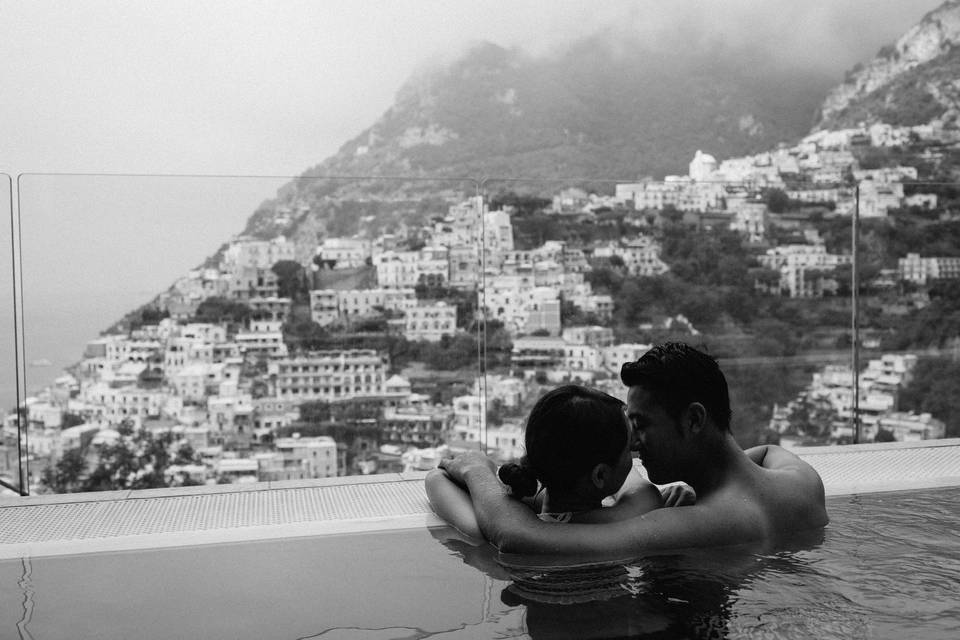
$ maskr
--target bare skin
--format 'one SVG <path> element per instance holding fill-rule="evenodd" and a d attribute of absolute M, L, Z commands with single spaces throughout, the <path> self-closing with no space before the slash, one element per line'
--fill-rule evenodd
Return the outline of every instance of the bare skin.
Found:
<path fill-rule="evenodd" d="M 642 387 L 630 387 L 626 412 L 633 425 L 633 441 L 653 484 L 684 481 L 696 491 L 696 505 L 654 510 L 628 519 L 600 524 L 575 524 L 560 526 L 541 522 L 526 506 L 508 497 L 494 473 L 493 462 L 481 454 L 469 453 L 440 463 L 452 480 L 468 488 L 478 525 L 485 538 L 506 553 L 600 554 L 632 553 L 689 547 L 718 546 L 772 539 L 789 532 L 822 527 L 828 523 L 822 483 L 816 471 L 793 454 L 772 445 L 742 451 L 729 432 L 720 430 L 700 403 L 691 403 L 678 419 L 668 415 Z"/>

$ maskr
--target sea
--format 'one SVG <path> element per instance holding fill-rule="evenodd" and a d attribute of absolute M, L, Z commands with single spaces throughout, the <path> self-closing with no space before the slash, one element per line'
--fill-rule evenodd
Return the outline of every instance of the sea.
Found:
<path fill-rule="evenodd" d="M 5 183 L 0 192 L 0 291 L 0 367 L 0 414 L 17 406 L 17 354 L 22 367 L 21 391 L 31 395 L 43 389 L 81 359 L 86 345 L 130 311 L 149 302 L 242 231 L 249 216 L 266 200 L 272 198 L 288 178 L 239 176 L 97 175 L 31 174 L 20 176 L 19 198 L 11 198 Z M 14 261 L 22 286 L 22 297 L 14 304 Z M 22 348 L 17 348 L 15 324 L 19 331 Z M 19 254 L 15 253 L 14 239 L 18 240 Z M 12 211 L 5 211 L 10 200 Z"/>

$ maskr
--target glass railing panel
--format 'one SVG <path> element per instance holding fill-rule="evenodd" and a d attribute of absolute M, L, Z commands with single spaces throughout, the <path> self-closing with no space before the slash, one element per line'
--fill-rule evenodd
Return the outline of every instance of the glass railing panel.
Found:
<path fill-rule="evenodd" d="M 30 452 L 30 486 L 34 492 L 142 488 L 180 484 L 290 479 L 426 468 L 435 465 L 440 445 L 479 447 L 480 409 L 475 399 L 480 357 L 476 309 L 476 185 L 471 181 L 449 181 L 420 189 L 416 180 L 76 175 L 23 175 L 19 181 L 22 234 L 23 336 Z M 132 465 L 122 451 L 131 447 L 149 450 L 148 457 Z"/>
<path fill-rule="evenodd" d="M 552 386 L 569 381 L 597 387 L 623 399 L 626 391 L 618 378 L 621 364 L 637 359 L 652 346 L 671 341 L 687 342 L 717 358 L 728 380 L 733 417 L 730 428 L 743 447 L 773 442 L 819 444 L 853 441 L 852 265 L 851 229 L 857 204 L 855 187 L 841 184 L 804 184 L 762 176 L 736 182 L 682 177 L 664 180 L 487 180 L 482 184 L 492 220 L 485 233 L 496 239 L 497 214 L 511 222 L 513 247 L 508 250 L 487 245 L 483 287 L 488 331 L 501 330 L 511 339 L 511 363 L 500 370 L 487 358 L 487 395 L 490 448 L 506 459 L 513 429 L 519 427 L 536 398 Z M 819 380 L 828 375 L 848 391 L 831 390 L 838 400 L 812 414 L 805 403 L 812 396 L 821 405 Z M 507 393 L 497 387 L 518 387 L 523 400 L 505 406 Z"/>
<path fill-rule="evenodd" d="M 338 474 L 351 475 L 433 469 L 445 453 L 482 448 L 483 415 L 477 382 L 481 372 L 480 325 L 476 311 L 479 270 L 479 227 L 482 209 L 474 181 L 360 179 L 349 181 L 300 180 L 300 190 L 344 194 L 326 197 L 313 212 L 328 222 L 317 234 L 309 294 L 310 321 L 287 327 L 289 356 L 270 366 L 277 366 L 278 386 L 261 401 L 277 397 L 298 409 L 298 418 L 276 432 L 286 448 L 313 435 L 332 437 L 338 445 Z M 318 373 L 331 366 L 330 357 L 355 357 L 357 365 L 345 364 L 344 383 L 355 378 L 362 387 L 346 392 L 334 378 L 329 388 L 296 386 L 297 377 L 323 382 Z M 350 373 L 354 366 L 363 368 L 363 375 Z"/>
<path fill-rule="evenodd" d="M 619 367 L 663 341 L 686 341 L 718 358 L 730 385 L 734 435 L 743 447 L 769 442 L 798 446 L 958 436 L 944 381 L 958 343 L 952 319 L 959 251 L 950 208 L 957 186 L 911 182 L 900 200 L 864 196 L 856 186 L 665 180 L 431 180 L 145 176 L 25 175 L 13 186 L 21 197 L 11 219 L 23 227 L 3 240 L 23 282 L 20 343 L 19 366 L 4 369 L 4 384 L 14 390 L 18 372 L 25 408 L 19 434 L 13 400 L 5 402 L 6 445 L 29 454 L 30 491 L 65 491 L 287 479 L 428 469 L 446 452 L 479 448 L 504 461 L 522 454 L 524 419 L 540 394 L 565 381 L 593 386 L 623 398 Z M 154 472 L 116 468 L 123 443 L 152 444 Z M 313 451 L 323 455 L 324 466 L 310 463 Z M 13 273 L 4 277 L 13 300 Z"/>
<path fill-rule="evenodd" d="M 960 390 L 960 367 L 957 363 L 960 328 L 957 312 L 960 307 L 960 226 L 956 213 L 960 184 L 936 179 L 950 176 L 948 157 L 938 143 L 913 139 L 911 144 L 877 153 L 868 166 L 853 172 L 858 199 L 856 231 L 856 292 L 858 349 L 854 363 L 857 372 L 853 408 L 857 418 L 839 441 L 879 442 L 924 440 L 960 436 L 960 410 L 952 400 Z"/>
<path fill-rule="evenodd" d="M 2 317 L 0 315 L 0 360 L 3 364 L 0 370 L 0 414 L 3 418 L 0 446 L 0 493 L 17 495 L 24 492 L 24 482 L 26 463 L 26 444 L 25 422 L 17 409 L 23 396 L 23 366 L 21 337 L 18 328 L 21 321 L 19 300 L 14 267 L 18 257 L 16 240 L 18 236 L 18 228 L 14 205 L 14 183 L 12 177 L 6 174 L 0 174 L 0 246 L 0 297 L 4 300 Z"/>
<path fill-rule="evenodd" d="M 522 456 L 526 418 L 540 395 L 561 383 L 572 382 L 602 389 L 622 398 L 624 390 L 615 377 L 620 367 L 609 364 L 624 356 L 611 354 L 617 344 L 624 353 L 632 343 L 631 337 L 617 328 L 615 297 L 617 292 L 605 276 L 610 272 L 608 261 L 594 256 L 632 234 L 624 220 L 627 210 L 612 203 L 616 180 L 538 180 L 520 179 L 488 179 L 481 183 L 487 209 L 484 228 L 483 278 L 480 301 L 485 317 L 485 357 L 486 441 L 488 453 L 502 462 Z"/>

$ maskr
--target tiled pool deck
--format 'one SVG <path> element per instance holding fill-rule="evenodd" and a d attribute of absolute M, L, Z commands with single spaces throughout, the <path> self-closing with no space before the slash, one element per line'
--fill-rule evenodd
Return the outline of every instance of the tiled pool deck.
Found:
<path fill-rule="evenodd" d="M 251 540 L 443 525 L 432 512 L 425 496 L 422 472 L 327 479 L 151 490 L 0 498 L 0 559 L 245 541 Z M 910 443 L 891 443 L 808 448 L 794 450 L 821 473 L 828 496 L 960 485 L 960 438 Z"/>

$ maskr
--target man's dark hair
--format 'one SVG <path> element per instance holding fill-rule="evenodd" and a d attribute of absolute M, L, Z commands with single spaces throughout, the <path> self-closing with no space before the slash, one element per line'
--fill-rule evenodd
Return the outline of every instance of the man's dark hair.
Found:
<path fill-rule="evenodd" d="M 684 343 L 672 342 L 654 347 L 636 361 L 623 364 L 621 370 L 621 380 L 628 387 L 639 386 L 651 393 L 655 402 L 664 408 L 671 417 L 679 419 L 683 411 L 694 401 L 704 406 L 712 419 L 721 431 L 730 431 L 731 412 L 727 382 L 714 358 Z"/>

